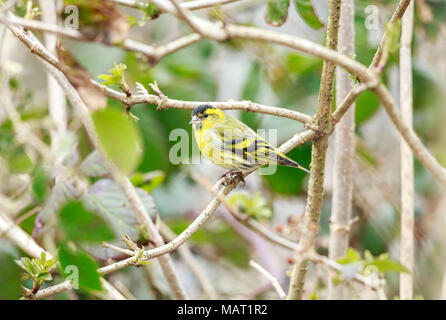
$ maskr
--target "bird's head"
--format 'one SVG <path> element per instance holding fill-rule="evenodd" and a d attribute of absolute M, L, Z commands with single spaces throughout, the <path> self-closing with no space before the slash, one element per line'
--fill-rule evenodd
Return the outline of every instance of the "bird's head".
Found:
<path fill-rule="evenodd" d="M 224 116 L 223 112 L 221 110 L 216 108 L 209 105 L 200 105 L 193 110 L 191 114 L 192 118 L 189 124 L 191 124 L 197 129 L 205 128 L 209 128 L 214 127 L 216 123 L 221 122 Z"/>

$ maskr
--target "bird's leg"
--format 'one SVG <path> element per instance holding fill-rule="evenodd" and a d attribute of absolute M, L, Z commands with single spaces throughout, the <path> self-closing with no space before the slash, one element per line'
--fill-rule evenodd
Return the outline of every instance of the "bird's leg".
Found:
<path fill-rule="evenodd" d="M 236 178 L 238 177 L 243 184 L 243 186 L 246 186 L 246 182 L 245 182 L 243 173 L 239 171 L 234 174 L 236 174 L 235 177 Z"/>
<path fill-rule="evenodd" d="M 221 176 L 221 178 L 224 178 L 225 180 L 223 183 L 223 185 L 228 185 L 236 179 L 239 178 L 242 183 L 243 181 L 244 187 L 246 184 L 243 174 L 241 171 L 234 171 L 230 170 Z"/>
<path fill-rule="evenodd" d="M 232 179 L 231 176 L 234 172 L 230 170 L 230 171 L 225 172 L 220 178 L 220 179 L 223 178 L 225 179 L 222 184 L 226 186 L 227 185 L 229 185 Z"/>

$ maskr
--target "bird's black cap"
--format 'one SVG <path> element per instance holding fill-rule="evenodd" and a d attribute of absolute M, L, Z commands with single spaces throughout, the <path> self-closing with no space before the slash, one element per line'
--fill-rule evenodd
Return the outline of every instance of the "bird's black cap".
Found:
<path fill-rule="evenodd" d="M 210 105 L 205 104 L 207 105 L 201 105 L 195 108 L 192 112 L 192 117 L 196 115 L 203 114 L 208 109 L 216 109 Z"/>

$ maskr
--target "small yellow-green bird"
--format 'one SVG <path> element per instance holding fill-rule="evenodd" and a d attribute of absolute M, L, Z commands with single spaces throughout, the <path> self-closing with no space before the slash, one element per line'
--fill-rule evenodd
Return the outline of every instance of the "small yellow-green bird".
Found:
<path fill-rule="evenodd" d="M 257 134 L 249 127 L 245 124 L 232 116 L 226 114 L 220 109 L 207 105 L 201 105 L 192 110 L 192 120 L 188 123 L 192 124 L 196 141 L 203 155 L 217 165 L 229 170 L 224 176 L 233 173 L 240 176 L 243 182 L 243 174 L 255 168 L 270 164 L 278 164 L 286 166 L 298 168 L 310 173 L 308 170 L 286 156 Z"/>

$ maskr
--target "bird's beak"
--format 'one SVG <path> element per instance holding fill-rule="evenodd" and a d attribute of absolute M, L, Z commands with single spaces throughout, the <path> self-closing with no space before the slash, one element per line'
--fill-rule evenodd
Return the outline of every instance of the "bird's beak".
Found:
<path fill-rule="evenodd" d="M 198 118 L 199 117 L 195 115 L 195 117 L 194 115 L 189 123 L 190 124 L 195 124 L 199 122 L 201 120 Z"/>

